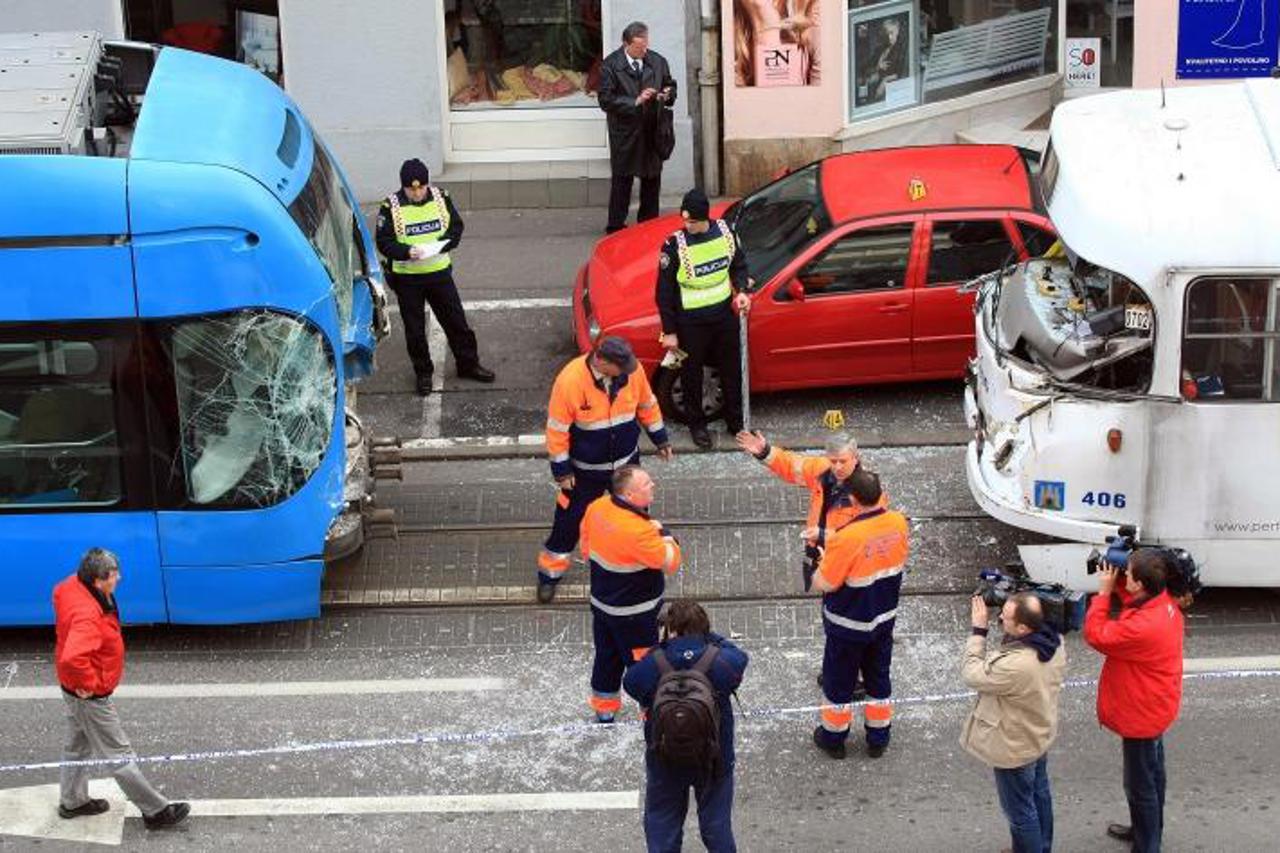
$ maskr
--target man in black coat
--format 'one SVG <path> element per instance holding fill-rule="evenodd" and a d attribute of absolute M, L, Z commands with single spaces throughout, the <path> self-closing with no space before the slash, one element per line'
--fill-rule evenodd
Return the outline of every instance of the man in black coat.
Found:
<path fill-rule="evenodd" d="M 612 176 L 606 233 L 612 233 L 624 228 L 634 177 L 640 177 L 638 223 L 657 217 L 663 157 L 657 151 L 657 133 L 661 109 L 671 109 L 676 99 L 676 83 L 664 58 L 648 48 L 648 27 L 642 22 L 631 22 L 622 33 L 622 46 L 603 59 L 598 99 L 601 108 L 606 111 Z"/>

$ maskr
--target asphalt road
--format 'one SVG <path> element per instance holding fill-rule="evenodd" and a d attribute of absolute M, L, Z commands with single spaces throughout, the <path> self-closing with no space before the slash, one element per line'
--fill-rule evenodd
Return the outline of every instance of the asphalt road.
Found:
<path fill-rule="evenodd" d="M 586 706 L 591 631 L 577 569 L 553 607 L 531 604 L 533 559 L 552 509 L 548 472 L 536 449 L 515 447 L 512 458 L 407 463 L 404 483 L 383 483 L 378 503 L 397 510 L 402 536 L 371 541 L 362 557 L 330 570 L 325 593 L 334 604 L 316 621 L 239 627 L 127 629 L 131 657 L 118 705 L 137 749 L 144 758 L 197 753 L 194 759 L 148 763 L 146 772 L 172 796 L 196 801 L 196 816 L 177 831 L 148 832 L 118 804 L 108 816 L 62 823 L 52 815 L 56 769 L 15 770 L 12 765 L 57 761 L 62 734 L 61 701 L 53 691 L 49 630 L 0 633 L 0 850 L 80 850 L 115 843 L 155 851 L 430 850 L 641 850 L 642 742 L 631 703 L 615 728 L 593 726 Z M 967 596 L 978 568 L 1011 559 L 1027 536 L 982 517 L 965 487 L 955 441 L 907 447 L 903 438 L 960 429 L 958 383 L 774 395 L 756 400 L 757 424 L 771 435 L 819 437 L 823 412 L 839 408 L 857 435 L 875 437 L 864 456 L 882 476 L 894 504 L 912 517 L 914 549 L 897 631 L 893 745 L 878 762 L 856 747 L 844 763 L 825 759 L 808 741 L 820 699 L 813 682 L 822 643 L 816 605 L 799 590 L 797 563 L 804 497 L 738 453 L 681 454 L 671 464 L 646 463 L 659 482 L 655 514 L 673 522 L 689 556 L 673 590 L 707 600 L 715 625 L 753 657 L 741 694 L 735 818 L 740 848 L 746 851 L 993 851 L 1009 844 L 989 773 L 956 745 L 966 709 L 957 670 L 967 624 Z M 398 338 L 381 348 L 379 374 L 361 391 L 361 408 L 376 431 L 409 438 L 508 437 L 540 432 L 550 377 L 570 352 L 564 307 L 523 308 L 508 299 L 564 300 L 573 268 L 593 242 L 599 211 L 468 214 L 468 240 L 456 257 L 464 299 L 488 304 L 472 314 L 486 359 L 500 374 L 493 388 L 447 380 L 430 404 L 408 394 L 410 378 Z M 1186 682 L 1182 717 L 1167 739 L 1170 786 L 1165 850 L 1271 850 L 1280 834 L 1280 802 L 1280 596 L 1266 590 L 1210 591 L 1190 614 L 1187 653 L 1191 668 L 1221 673 L 1248 666 L 1271 674 L 1196 676 Z M 1074 636 L 1067 638 L 1072 685 L 1062 696 L 1062 734 L 1049 759 L 1057 813 L 1056 849 L 1065 851 L 1122 851 L 1101 835 L 1107 822 L 1125 818 L 1118 740 L 1095 723 L 1092 685 L 1101 661 Z M 686 849 L 701 849 L 690 817 Z"/>

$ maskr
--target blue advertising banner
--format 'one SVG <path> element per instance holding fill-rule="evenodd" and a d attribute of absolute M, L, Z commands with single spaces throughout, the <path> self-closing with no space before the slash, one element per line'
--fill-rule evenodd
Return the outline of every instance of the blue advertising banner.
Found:
<path fill-rule="evenodd" d="M 1183 79 L 1233 78 L 1268 76 L 1280 62 L 1280 0 L 1180 0 L 1176 77 Z"/>

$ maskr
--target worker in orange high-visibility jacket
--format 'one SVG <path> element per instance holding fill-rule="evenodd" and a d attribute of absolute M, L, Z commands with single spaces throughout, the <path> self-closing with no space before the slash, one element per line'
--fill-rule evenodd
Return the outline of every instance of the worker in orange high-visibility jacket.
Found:
<path fill-rule="evenodd" d="M 820 713 L 821 722 L 812 735 L 816 745 L 833 758 L 845 758 L 845 745 L 853 715 L 853 692 L 860 677 L 868 698 L 864 711 L 868 756 L 880 758 L 889 743 L 892 713 L 890 674 L 894 627 L 902 579 L 909 551 L 907 518 L 883 505 L 878 475 L 860 468 L 851 474 L 848 482 L 854 499 L 865 508 L 851 520 L 829 532 L 813 580 L 813 588 L 822 594 L 825 643 L 822 677 L 823 702 Z"/>
<path fill-rule="evenodd" d="M 653 499 L 654 481 L 640 466 L 624 466 L 612 475 L 611 494 L 600 497 L 588 507 L 581 525 L 581 550 L 590 570 L 590 599 L 593 629 L 594 655 L 589 702 L 599 722 L 610 723 L 621 706 L 620 689 L 625 671 L 658 642 L 658 614 L 663 602 L 666 576 L 678 571 L 683 558 L 679 544 L 666 528 L 647 514 Z"/>
<path fill-rule="evenodd" d="M 806 488 L 811 494 L 804 533 L 805 553 L 802 569 L 805 591 L 809 590 L 819 552 L 824 546 L 829 531 L 842 526 L 868 508 L 858 503 L 851 491 L 850 478 L 861 466 L 857 445 L 853 437 L 846 433 L 835 433 L 825 442 L 825 453 L 821 456 L 810 456 L 796 453 L 771 445 L 761 433 L 741 431 L 736 436 L 739 447 L 763 463 L 773 474 L 786 482 Z M 883 495 L 876 505 L 885 505 Z"/>
<path fill-rule="evenodd" d="M 627 341 L 618 337 L 604 337 L 587 355 L 574 359 L 559 372 L 552 389 L 546 428 L 546 443 L 552 474 L 558 488 L 553 527 L 538 557 L 537 596 L 539 603 L 550 603 L 561 578 L 568 569 L 586 507 L 608 491 L 612 474 L 621 467 L 639 463 L 639 440 L 642 427 L 665 461 L 673 455 L 657 400 Z"/>

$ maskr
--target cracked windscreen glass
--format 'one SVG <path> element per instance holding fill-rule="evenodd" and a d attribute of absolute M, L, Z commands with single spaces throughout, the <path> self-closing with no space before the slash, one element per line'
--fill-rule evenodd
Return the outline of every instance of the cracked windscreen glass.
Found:
<path fill-rule="evenodd" d="M 183 459 L 189 500 L 199 505 L 268 506 L 279 502 L 299 490 L 319 467 L 330 442 L 336 403 L 336 372 L 320 332 L 297 318 L 260 309 L 182 323 L 175 327 L 172 339 L 172 357 L 176 380 Z"/>
<path fill-rule="evenodd" d="M 365 273 L 363 253 L 360 246 L 356 224 L 356 212 L 351 206 L 335 167 L 317 138 L 315 144 L 312 170 L 302 191 L 287 210 L 307 238 L 324 266 L 331 281 L 333 294 L 337 304 L 340 324 L 344 334 L 351 317 L 354 279 Z"/>

